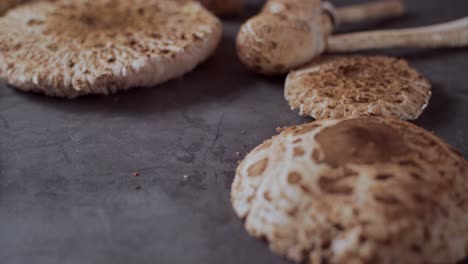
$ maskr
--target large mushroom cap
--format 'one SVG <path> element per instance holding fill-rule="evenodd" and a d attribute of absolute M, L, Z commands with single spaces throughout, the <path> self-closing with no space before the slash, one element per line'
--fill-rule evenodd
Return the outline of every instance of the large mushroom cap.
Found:
<path fill-rule="evenodd" d="M 431 96 L 431 87 L 429 82 L 425 79 L 404 60 L 381 56 L 345 56 L 341 57 L 326 57 L 316 60 L 296 71 L 291 72 L 287 79 L 285 87 L 285 96 L 292 109 L 299 108 L 301 115 L 307 115 L 317 119 L 330 118 L 346 118 L 364 116 L 380 116 L 411 120 L 418 118 L 426 107 Z"/>
<path fill-rule="evenodd" d="M 10 11 L 0 21 L 0 78 L 5 78 L 12 85 L 22 90 L 42 92 L 48 95 L 73 98 L 84 94 L 106 94 L 135 87 L 149 87 L 179 76 L 191 70 L 210 55 L 215 49 L 221 37 L 221 25 L 218 19 L 196 2 L 192 1 L 154 0 L 60 0 L 51 2 L 42 2 L 24 5 Z"/>
<path fill-rule="evenodd" d="M 323 120 L 300 126 L 291 127 L 257 147 L 242 161 L 237 170 L 231 193 L 232 203 L 238 216 L 245 219 L 246 228 L 251 235 L 266 238 L 273 251 L 296 261 L 305 261 L 309 263 L 455 263 L 468 255 L 468 163 L 448 145 L 435 135 L 407 122 L 379 117 L 368 117 L 348 120 Z"/>

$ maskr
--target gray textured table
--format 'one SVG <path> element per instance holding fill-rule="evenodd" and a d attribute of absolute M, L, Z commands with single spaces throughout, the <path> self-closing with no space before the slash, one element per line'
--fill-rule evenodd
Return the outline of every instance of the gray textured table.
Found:
<path fill-rule="evenodd" d="M 212 59 L 185 77 L 152 89 L 139 89 L 106 97 L 88 97 L 69 101 L 22 93 L 0 84 L 0 263 L 61 264 L 108 263 L 117 264 L 140 263 L 287 263 L 271 253 L 263 242 L 249 237 L 232 211 L 229 202 L 229 190 L 240 151 L 242 156 L 263 140 L 275 134 L 275 127 L 297 124 L 310 120 L 290 111 L 282 95 L 282 78 L 265 78 L 246 72 L 235 56 L 234 38 L 241 20 L 232 19 L 225 22 L 226 33 L 221 46 Z M 431 51 L 394 51 L 386 53 L 406 58 L 432 81 L 434 88 L 431 104 L 417 124 L 435 132 L 467 156 L 468 150 L 468 49 Z M 444 21 L 468 15 L 468 0 L 414 0 L 408 2 L 410 14 L 397 21 L 346 27 L 343 31 L 377 26 L 385 28 L 411 26 Z M 356 1 L 335 1 L 340 5 Z M 134 171 L 140 172 L 140 177 L 131 176 Z M 254 4 L 249 13 L 256 12 Z"/>

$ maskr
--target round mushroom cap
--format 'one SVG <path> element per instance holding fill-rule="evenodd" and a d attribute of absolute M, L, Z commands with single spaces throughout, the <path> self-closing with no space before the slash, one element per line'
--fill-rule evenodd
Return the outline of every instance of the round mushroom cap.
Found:
<path fill-rule="evenodd" d="M 220 41 L 222 31 L 220 21 L 198 3 L 193 1 L 153 0 L 59 0 L 51 2 L 41 2 L 23 5 L 7 13 L 0 21 L 0 78 L 6 79 L 8 83 L 24 91 L 42 92 L 48 95 L 71 98 L 88 94 L 106 94 L 135 87 L 150 87 L 179 76 L 189 71 L 212 54 Z"/>
<path fill-rule="evenodd" d="M 264 8 L 262 13 L 250 19 L 243 24 L 237 36 L 237 50 L 240 60 L 249 68 L 256 72 L 269 75 L 279 74 L 283 74 L 298 66 L 302 65 L 323 52 L 325 48 L 325 37 L 331 29 L 330 26 L 330 17 L 322 14 L 329 13 L 320 5 L 320 1 L 299 1 L 295 0 L 290 3 L 284 0 L 269 1 Z"/>
<path fill-rule="evenodd" d="M 253 236 L 266 239 L 273 251 L 292 260 L 310 263 L 399 263 L 403 264 L 432 263 L 455 263 L 468 255 L 468 162 L 448 145 L 432 133 L 405 121 L 378 117 L 364 117 L 355 119 L 323 120 L 284 129 L 280 134 L 266 141 L 249 153 L 237 169 L 231 192 L 231 201 L 237 215 L 245 220 L 246 229 Z"/>
<path fill-rule="evenodd" d="M 314 22 L 304 20 L 293 17 L 282 16 L 275 14 L 262 14 L 252 18 L 242 26 L 237 36 L 237 49 L 239 57 L 246 66 L 256 72 L 268 75 L 281 74 L 287 73 L 290 69 L 307 62 L 311 58 L 321 54 L 325 48 L 324 35 L 320 26 Z"/>
<path fill-rule="evenodd" d="M 379 116 L 411 120 L 418 118 L 427 106 L 431 95 L 431 84 L 415 70 L 411 68 L 405 60 L 382 56 L 337 56 L 320 58 L 289 74 L 285 86 L 285 97 L 292 109 L 300 108 L 300 114 L 310 116 L 317 119 L 332 118 L 347 118 L 365 116 Z"/>

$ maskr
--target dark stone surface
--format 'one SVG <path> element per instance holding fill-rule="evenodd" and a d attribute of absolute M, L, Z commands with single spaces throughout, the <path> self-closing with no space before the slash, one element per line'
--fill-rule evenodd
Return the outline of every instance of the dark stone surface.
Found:
<path fill-rule="evenodd" d="M 247 72 L 236 58 L 234 40 L 240 20 L 230 19 L 225 22 L 225 36 L 221 46 L 212 59 L 184 77 L 153 89 L 137 89 L 108 97 L 92 96 L 70 101 L 23 93 L 1 84 L 0 89 L 0 263 L 64 264 L 101 263 L 123 264 L 134 263 L 287 263 L 271 253 L 263 242 L 249 237 L 231 209 L 229 201 L 229 189 L 238 159 L 259 143 L 274 134 L 276 127 L 311 121 L 290 111 L 281 91 L 284 78 L 266 78 Z M 434 94 L 429 107 L 417 124 L 435 132 L 463 153 L 468 155 L 468 87 L 467 83 L 468 49 L 427 51 L 401 50 L 385 53 L 406 58 L 434 83 Z M 414 0 L 408 2 L 410 14 L 399 20 L 343 27 L 342 30 L 368 29 L 376 26 L 384 28 L 413 26 L 445 21 L 467 15 L 468 0 Z M 341 5 L 356 1 L 336 1 Z M 136 178 L 131 174 L 136 171 L 140 173 Z"/>

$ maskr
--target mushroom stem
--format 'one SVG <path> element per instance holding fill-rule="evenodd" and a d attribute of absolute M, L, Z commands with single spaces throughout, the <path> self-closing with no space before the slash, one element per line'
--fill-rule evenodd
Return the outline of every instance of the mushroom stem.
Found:
<path fill-rule="evenodd" d="M 237 36 L 236 44 L 239 57 L 244 64 L 254 71 L 265 74 L 281 74 L 301 65 L 323 53 L 325 49 L 328 36 L 332 33 L 336 25 L 340 20 L 339 13 L 343 15 L 341 22 L 366 20 L 396 14 L 393 8 L 396 2 L 387 0 L 373 4 L 360 5 L 338 11 L 328 2 L 320 0 L 268 0 L 262 9 L 261 13 L 253 17 L 243 24 Z M 402 2 L 398 2 L 401 10 Z"/>
<path fill-rule="evenodd" d="M 450 22 L 423 27 L 397 30 L 384 30 L 345 34 L 330 36 L 327 41 L 326 52 L 344 52 L 364 50 L 374 49 L 397 48 L 425 48 L 462 47 L 468 45 L 468 17 Z"/>
<path fill-rule="evenodd" d="M 402 16 L 405 12 L 404 0 L 384 0 L 382 1 L 372 2 L 368 3 L 352 5 L 343 7 L 336 8 L 336 16 L 339 23 L 353 23 L 365 21 L 369 20 L 384 19 Z"/>

